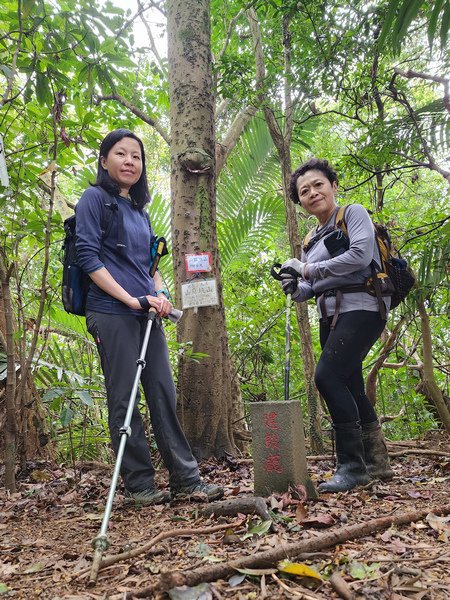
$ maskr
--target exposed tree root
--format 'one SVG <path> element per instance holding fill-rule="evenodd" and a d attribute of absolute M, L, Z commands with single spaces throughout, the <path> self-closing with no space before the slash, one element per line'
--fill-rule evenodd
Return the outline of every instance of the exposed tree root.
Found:
<path fill-rule="evenodd" d="M 386 529 L 393 525 L 399 526 L 424 519 L 430 512 L 439 515 L 450 515 L 450 505 L 406 512 L 402 514 L 381 517 L 364 523 L 339 528 L 312 538 L 293 543 L 284 543 L 268 551 L 256 553 L 251 556 L 224 563 L 213 564 L 190 571 L 184 572 L 165 572 L 161 574 L 159 582 L 144 589 L 134 592 L 130 592 L 126 595 L 126 599 L 153 597 L 156 590 L 168 590 L 175 587 L 186 585 L 192 587 L 202 582 L 228 578 L 236 569 L 253 568 L 264 568 L 275 565 L 281 560 L 288 558 L 293 559 L 305 552 L 318 551 Z"/>

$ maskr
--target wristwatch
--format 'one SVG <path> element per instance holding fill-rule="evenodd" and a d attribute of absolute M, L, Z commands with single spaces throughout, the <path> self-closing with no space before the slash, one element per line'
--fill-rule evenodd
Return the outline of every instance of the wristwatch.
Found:
<path fill-rule="evenodd" d="M 170 300 L 170 295 L 167 289 L 162 288 L 155 292 L 157 296 L 162 293 L 165 295 L 168 300 Z"/>

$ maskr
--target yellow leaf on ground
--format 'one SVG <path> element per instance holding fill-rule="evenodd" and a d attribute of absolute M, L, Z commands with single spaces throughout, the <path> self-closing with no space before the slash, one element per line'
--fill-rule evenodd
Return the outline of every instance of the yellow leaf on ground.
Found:
<path fill-rule="evenodd" d="M 292 574 L 303 577 L 310 577 L 316 579 L 322 580 L 320 574 L 310 567 L 302 563 L 294 563 L 286 560 L 282 561 L 278 564 L 278 569 L 282 572 Z"/>

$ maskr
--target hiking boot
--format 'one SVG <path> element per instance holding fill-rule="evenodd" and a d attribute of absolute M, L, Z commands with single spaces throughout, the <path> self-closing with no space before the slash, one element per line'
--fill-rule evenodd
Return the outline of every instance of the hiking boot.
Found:
<path fill-rule="evenodd" d="M 159 490 L 155 487 L 150 487 L 139 491 L 131 492 L 127 490 L 125 492 L 126 503 L 132 503 L 136 505 L 146 506 L 151 505 L 167 503 L 171 501 L 171 495 L 169 491 L 163 490 Z"/>
<path fill-rule="evenodd" d="M 335 434 L 337 465 L 336 471 L 332 478 L 318 486 L 318 492 L 344 492 L 352 489 L 360 485 L 366 485 L 371 481 L 367 471 L 364 459 L 364 449 L 361 437 L 361 428 L 358 421 L 353 423 L 338 424 L 334 425 Z"/>
<path fill-rule="evenodd" d="M 207 502 L 220 499 L 223 496 L 224 492 L 223 488 L 217 485 L 205 483 L 201 480 L 192 484 L 171 489 L 172 500 L 185 500 L 190 499 Z"/>

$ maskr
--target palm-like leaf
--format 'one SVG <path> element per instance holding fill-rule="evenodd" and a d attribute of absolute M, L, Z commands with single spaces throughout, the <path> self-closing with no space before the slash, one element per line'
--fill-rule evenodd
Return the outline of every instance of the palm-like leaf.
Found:
<path fill-rule="evenodd" d="M 439 243 L 431 243 L 424 247 L 423 251 L 420 258 L 420 262 L 418 270 L 418 279 L 420 283 L 420 294 L 425 297 L 431 294 L 442 285 L 448 275 L 448 267 L 450 256 L 450 224 L 447 223 L 442 230 L 442 237 Z"/>
<path fill-rule="evenodd" d="M 148 210 L 153 230 L 158 237 L 165 237 L 169 251 L 169 255 L 160 261 L 158 269 L 165 282 L 168 289 L 172 289 L 174 278 L 172 264 L 170 257 L 171 229 L 170 222 L 170 202 L 163 197 L 162 194 L 155 189 L 152 189 L 151 194 L 152 200 Z"/>
<path fill-rule="evenodd" d="M 450 27 L 450 2 L 447 0 L 436 0 L 425 4 L 423 0 L 390 0 L 381 33 L 378 40 L 381 48 L 388 37 L 391 38 L 393 48 L 398 51 L 412 22 L 418 17 L 421 11 L 427 10 L 428 28 L 427 30 L 430 48 L 432 48 L 434 39 L 439 35 L 442 49 L 446 44 Z"/>
<path fill-rule="evenodd" d="M 217 204 L 218 236 L 222 270 L 226 269 L 232 261 L 255 251 L 264 249 L 267 241 L 272 240 L 284 222 L 284 206 L 282 197 L 279 193 L 280 181 L 279 163 L 275 156 L 273 144 L 265 122 L 259 118 L 254 118 L 246 129 L 239 143 L 231 155 L 224 170 L 219 178 L 217 192 Z"/>

